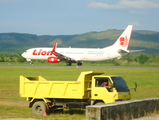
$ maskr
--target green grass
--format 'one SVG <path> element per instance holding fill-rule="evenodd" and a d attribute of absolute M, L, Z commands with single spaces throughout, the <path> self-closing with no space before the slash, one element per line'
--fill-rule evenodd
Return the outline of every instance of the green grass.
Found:
<path fill-rule="evenodd" d="M 158 94 L 159 86 L 159 69 L 115 69 L 93 68 L 81 68 L 71 67 L 73 68 L 65 67 L 58 68 L 56 67 L 49 68 L 41 67 L 0 67 L 0 72 L 1 70 L 0 77 L 0 119 L 9 118 L 32 118 L 48 120 L 61 120 L 65 119 L 70 120 L 74 120 L 72 119 L 78 120 L 77 118 L 81 119 L 85 119 L 85 114 L 75 114 L 71 115 L 67 113 L 68 114 L 52 114 L 46 117 L 46 118 L 34 116 L 32 113 L 30 108 L 28 108 L 28 102 L 24 99 L 26 98 L 21 98 L 19 95 L 19 76 L 21 75 L 29 77 L 35 76 L 39 76 L 39 75 L 47 79 L 48 80 L 77 80 L 78 77 L 81 71 L 90 71 L 105 72 L 105 74 L 112 75 L 119 75 L 123 77 L 126 81 L 130 89 L 134 87 L 134 83 L 137 82 L 138 86 L 137 90 L 135 93 L 133 90 L 131 91 L 132 95 L 132 99 L 137 99 L 151 97 L 159 97 L 159 92 Z"/>
<path fill-rule="evenodd" d="M 121 59 L 116 59 L 114 63 L 112 60 L 110 60 L 106 62 L 107 61 L 103 62 L 105 61 L 101 62 L 86 62 L 88 61 L 83 62 L 83 65 L 81 66 L 127 66 L 131 67 L 129 66 L 134 67 L 159 67 L 159 64 L 157 63 L 151 63 L 139 64 L 138 62 L 126 63 L 128 62 Z M 33 65 L 42 65 L 57 66 L 66 66 L 66 63 L 63 61 L 61 61 L 61 62 L 57 64 L 49 63 L 46 61 L 42 62 L 34 60 L 33 63 Z M 28 62 L 0 62 L 0 65 L 30 65 L 30 63 Z M 72 66 L 77 66 L 77 64 L 75 63 L 73 63 Z"/>
<path fill-rule="evenodd" d="M 46 116 L 48 117 L 37 116 L 33 115 L 31 111 L 31 109 L 26 106 L 14 106 L 0 105 L 0 119 L 15 118 L 32 118 L 46 120 L 85 120 L 85 115 L 83 114 L 72 114 L 72 111 L 71 114 L 65 113 L 67 114 L 53 114 Z"/>

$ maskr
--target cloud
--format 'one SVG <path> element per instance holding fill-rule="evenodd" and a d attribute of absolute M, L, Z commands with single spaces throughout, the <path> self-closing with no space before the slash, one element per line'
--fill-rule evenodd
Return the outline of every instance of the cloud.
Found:
<path fill-rule="evenodd" d="M 101 3 L 93 2 L 88 5 L 90 7 L 101 8 L 110 9 L 114 9 L 123 8 L 123 6 L 119 5 L 110 5 L 105 3 Z"/>
<path fill-rule="evenodd" d="M 140 23 L 136 21 L 134 22 L 130 22 L 127 24 L 131 24 L 135 26 L 140 26 Z"/>
<path fill-rule="evenodd" d="M 91 7 L 99 8 L 110 9 L 119 9 L 130 8 L 145 9 L 155 9 L 159 8 L 159 4 L 156 3 L 151 0 L 152 1 L 148 0 L 120 0 L 120 2 L 116 4 L 111 5 L 106 3 L 91 2 L 88 6 Z"/>

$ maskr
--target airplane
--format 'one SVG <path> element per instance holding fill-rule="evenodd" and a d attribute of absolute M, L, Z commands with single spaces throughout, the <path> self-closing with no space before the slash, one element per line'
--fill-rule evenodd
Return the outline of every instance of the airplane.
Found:
<path fill-rule="evenodd" d="M 47 60 L 47 62 L 52 63 L 58 63 L 61 61 L 65 61 L 68 66 L 71 66 L 73 62 L 74 63 L 77 63 L 78 67 L 82 65 L 82 61 L 103 61 L 113 59 L 120 59 L 121 57 L 126 55 L 130 53 L 131 52 L 142 51 L 140 50 L 136 50 L 132 51 L 128 50 L 128 47 L 130 42 L 131 34 L 132 36 L 133 25 L 128 25 L 127 27 L 114 44 L 110 46 L 102 48 L 57 48 L 57 43 L 54 44 L 53 48 L 48 48 L 50 47 L 44 48 L 32 48 L 25 51 L 27 52 L 22 53 L 22 56 L 28 61 L 32 62 L 32 60 Z"/>

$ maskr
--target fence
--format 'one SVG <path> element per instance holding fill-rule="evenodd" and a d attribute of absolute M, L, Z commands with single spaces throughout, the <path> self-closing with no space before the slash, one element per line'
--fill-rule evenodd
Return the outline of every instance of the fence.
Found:
<path fill-rule="evenodd" d="M 86 109 L 86 120 L 131 120 L 145 116 L 159 113 L 159 98 L 157 97 L 155 98 L 149 98 L 134 100 L 124 101 L 113 103 L 108 104 L 104 105 L 99 105 L 87 106 Z"/>

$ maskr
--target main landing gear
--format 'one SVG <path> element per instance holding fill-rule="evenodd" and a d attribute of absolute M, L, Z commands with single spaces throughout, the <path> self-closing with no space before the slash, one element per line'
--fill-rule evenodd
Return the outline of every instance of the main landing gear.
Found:
<path fill-rule="evenodd" d="M 67 67 L 68 66 L 71 66 L 72 64 L 72 62 L 66 62 Z"/>
<path fill-rule="evenodd" d="M 82 62 L 78 61 L 77 64 L 78 66 L 82 66 Z"/>
<path fill-rule="evenodd" d="M 77 66 L 82 66 L 82 62 L 78 61 L 77 62 L 67 61 L 66 64 L 67 66 L 71 66 L 73 62 L 74 63 L 77 63 Z"/>

